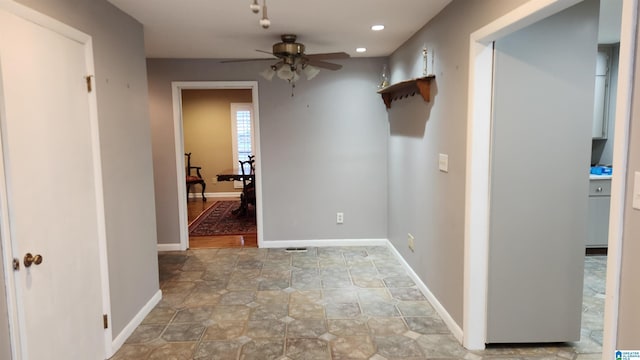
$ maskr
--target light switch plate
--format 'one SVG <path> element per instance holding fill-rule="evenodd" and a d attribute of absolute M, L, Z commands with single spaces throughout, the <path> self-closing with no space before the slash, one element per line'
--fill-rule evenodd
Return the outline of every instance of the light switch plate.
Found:
<path fill-rule="evenodd" d="M 634 209 L 640 210 L 640 172 L 636 171 L 635 174 L 634 179 L 633 196 L 632 205 Z"/>
<path fill-rule="evenodd" d="M 443 172 L 448 172 L 448 155 L 446 154 L 439 154 L 439 170 Z"/>

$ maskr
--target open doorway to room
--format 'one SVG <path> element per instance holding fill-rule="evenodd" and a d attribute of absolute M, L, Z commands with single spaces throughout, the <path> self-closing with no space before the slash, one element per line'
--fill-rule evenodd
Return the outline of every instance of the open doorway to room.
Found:
<path fill-rule="evenodd" d="M 191 173 L 195 170 L 199 172 L 206 185 L 205 197 L 207 201 L 202 201 L 197 186 L 192 186 L 187 198 L 189 242 L 189 248 L 210 247 L 230 247 L 257 246 L 257 234 L 255 205 L 249 203 L 243 204 L 240 199 L 246 187 L 250 187 L 252 179 L 236 180 L 235 175 L 241 176 L 240 161 L 247 161 L 254 156 L 253 125 L 253 106 L 250 89 L 184 89 L 182 93 L 182 113 L 183 141 L 185 152 L 190 159 Z M 250 175 L 251 171 L 250 166 L 245 166 L 245 172 Z M 189 163 L 184 171 L 189 172 Z"/>
<path fill-rule="evenodd" d="M 184 183 L 177 185 L 182 189 L 181 206 L 181 243 L 186 248 L 258 247 L 258 228 L 260 213 L 259 188 L 259 162 L 257 100 L 257 84 L 250 82 L 184 82 L 174 84 L 174 125 L 176 129 L 176 157 L 184 159 L 180 169 L 187 177 L 197 175 L 205 182 L 185 187 Z M 240 161 L 244 166 L 244 173 Z"/>
<path fill-rule="evenodd" d="M 490 137 L 493 99 L 491 98 L 493 82 L 492 73 L 494 62 L 494 41 L 525 27 L 538 22 L 571 6 L 577 2 L 559 0 L 551 3 L 533 2 L 531 7 L 520 13 L 515 12 L 483 28 L 472 34 L 470 79 L 470 102 L 468 149 L 468 176 L 467 189 L 469 193 L 467 201 L 466 258 L 465 293 L 465 346 L 469 348 L 483 348 L 487 340 L 486 326 L 487 321 L 486 272 L 488 259 L 481 254 L 487 254 L 488 245 L 489 223 L 479 219 L 486 219 L 489 211 L 489 194 L 486 190 L 493 181 L 489 175 L 491 158 Z M 617 154 L 613 157 L 613 164 L 618 172 L 618 177 L 614 175 L 611 193 L 611 220 L 612 228 L 608 231 L 609 261 L 607 265 L 607 293 L 617 287 L 617 281 L 613 275 L 620 270 L 620 248 L 621 200 L 624 190 L 624 178 L 619 176 L 626 171 L 624 159 L 627 146 L 623 139 L 628 121 L 629 102 L 627 97 L 631 87 L 628 75 L 630 71 L 632 54 L 630 50 L 634 41 L 632 21 L 626 11 L 622 23 L 622 38 L 620 42 L 620 84 L 612 85 L 611 90 L 619 94 L 616 104 L 615 119 L 611 124 L 611 130 L 615 121 L 615 146 Z M 604 323 L 604 335 L 601 331 L 599 342 L 604 352 L 610 352 L 615 343 L 615 316 L 611 316 L 616 310 L 617 294 L 612 292 L 608 296 L 608 300 L 605 311 L 609 313 L 609 320 Z M 627 4 L 629 8 L 628 14 L 634 13 L 638 2 L 634 1 Z M 585 169 L 585 176 L 589 173 Z"/>

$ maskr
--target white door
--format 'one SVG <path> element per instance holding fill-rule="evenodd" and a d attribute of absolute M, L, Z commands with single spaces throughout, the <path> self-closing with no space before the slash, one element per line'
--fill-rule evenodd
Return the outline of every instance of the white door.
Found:
<path fill-rule="evenodd" d="M 8 216 L 10 236 L 13 256 L 20 260 L 20 269 L 14 272 L 14 277 L 22 358 L 34 360 L 51 359 L 104 359 L 104 338 L 96 198 L 95 174 L 89 111 L 89 97 L 85 80 L 86 72 L 85 48 L 83 44 L 0 9 L 0 115 L 2 150 L 6 200 L 2 209 L 2 216 Z M 26 267 L 23 256 L 28 253 L 42 256 L 42 264 Z"/>
<path fill-rule="evenodd" d="M 584 1 L 538 22 L 502 37 L 495 42 L 491 146 L 491 178 L 487 305 L 487 343 L 567 342 L 580 340 L 584 271 L 585 239 L 587 235 L 589 180 L 588 172 L 591 153 L 591 125 L 593 114 L 595 53 L 597 45 L 598 3 L 591 1 Z"/>

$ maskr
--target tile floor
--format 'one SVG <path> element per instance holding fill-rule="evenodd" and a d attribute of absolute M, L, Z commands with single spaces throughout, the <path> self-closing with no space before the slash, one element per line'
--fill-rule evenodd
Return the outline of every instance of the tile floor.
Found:
<path fill-rule="evenodd" d="M 587 256 L 585 259 L 585 276 L 583 292 L 583 308 L 581 341 L 578 347 L 585 351 L 601 352 L 603 337 L 604 304 L 605 300 L 606 256 Z"/>
<path fill-rule="evenodd" d="M 592 328 L 583 331 L 583 340 L 579 343 L 530 346 L 510 346 L 494 347 L 481 351 L 468 351 L 463 349 L 387 247 L 332 247 L 328 248 L 309 248 L 307 252 L 287 252 L 282 249 L 239 248 L 235 249 L 202 249 L 159 254 L 161 288 L 164 297 L 112 359 L 118 360 L 149 359 L 249 359 L 308 360 L 369 359 L 376 360 L 456 358 L 469 360 L 490 359 L 600 359 L 599 344 L 602 334 L 596 318 L 601 315 L 603 286 L 598 278 L 603 273 L 601 259 L 587 258 L 587 281 L 596 284 L 585 286 L 585 293 L 590 295 L 584 306 L 585 320 Z"/>

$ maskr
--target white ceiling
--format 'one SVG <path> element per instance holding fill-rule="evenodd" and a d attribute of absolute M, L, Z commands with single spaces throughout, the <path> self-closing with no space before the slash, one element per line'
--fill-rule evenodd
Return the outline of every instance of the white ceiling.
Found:
<path fill-rule="evenodd" d="M 263 58 L 269 55 L 258 53 L 255 49 L 270 51 L 273 43 L 279 42 L 281 34 L 289 33 L 298 34 L 298 42 L 305 44 L 307 54 L 344 51 L 353 56 L 373 57 L 389 55 L 443 9 L 452 0 L 267 0 L 268 14 L 272 24 L 268 30 L 262 29 L 259 24 L 260 15 L 252 13 L 249 7 L 251 0 L 107 0 L 136 19 L 144 25 L 146 56 L 155 58 Z M 381 32 L 370 31 L 370 27 L 375 24 L 382 24 L 387 27 Z M 355 53 L 356 47 L 366 47 L 368 52 L 361 54 Z"/>
<path fill-rule="evenodd" d="M 414 34 L 445 7 L 452 0 L 267 0 L 268 10 L 271 25 L 269 29 L 262 29 L 259 24 L 260 15 L 252 13 L 249 8 L 250 0 L 107 0 L 136 19 L 144 25 L 145 47 L 146 56 L 153 58 L 200 58 L 237 59 L 264 58 L 269 56 L 255 51 L 255 49 L 270 51 L 272 44 L 280 41 L 280 34 L 291 33 L 298 35 L 298 42 L 305 44 L 307 54 L 344 51 L 353 56 L 375 57 L 389 55 Z M 622 0 L 601 0 L 600 32 L 599 43 L 613 43 L 619 41 L 620 18 Z M 375 24 L 382 24 L 386 26 L 385 30 L 378 32 L 371 31 L 370 27 Z M 366 47 L 368 52 L 360 54 L 355 51 L 355 47 Z M 259 0 L 261 6 L 264 0 Z"/>

